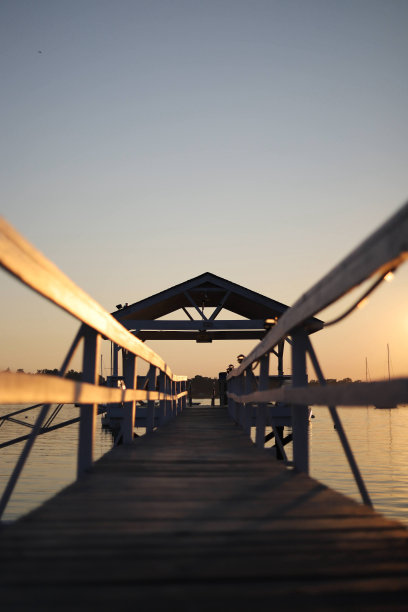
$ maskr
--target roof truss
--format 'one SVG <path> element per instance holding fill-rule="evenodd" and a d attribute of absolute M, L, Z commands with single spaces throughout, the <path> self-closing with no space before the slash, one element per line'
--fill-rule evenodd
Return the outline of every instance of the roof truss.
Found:
<path fill-rule="evenodd" d="M 177 340 L 181 339 L 194 340 L 198 342 L 211 342 L 217 339 L 261 339 L 265 333 L 265 319 L 276 320 L 287 310 L 288 306 L 208 272 L 131 305 L 127 304 L 112 314 L 128 329 L 142 340 L 165 339 Z M 239 319 L 221 320 L 217 318 L 224 309 L 242 318 Z M 167 320 L 161 319 L 178 311 L 183 312 L 187 319 Z M 316 318 L 312 321 L 320 323 Z"/>

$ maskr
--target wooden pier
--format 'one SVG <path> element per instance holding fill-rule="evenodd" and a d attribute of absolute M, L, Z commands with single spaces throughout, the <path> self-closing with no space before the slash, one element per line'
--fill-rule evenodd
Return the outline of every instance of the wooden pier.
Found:
<path fill-rule="evenodd" d="M 0 603 L 5 611 L 173 610 L 184 611 L 261 609 L 326 611 L 331 610 L 406 611 L 408 598 L 408 529 L 376 514 L 336 409 L 337 406 L 408 404 L 408 378 L 328 386 L 309 335 L 321 328 L 341 322 L 408 258 L 408 203 L 301 297 L 291 308 L 208 273 L 130 306 L 119 305 L 115 318 L 77 286 L 4 221 L 0 221 L 0 265 L 26 285 L 78 319 L 80 326 L 57 377 L 0 372 L 0 404 L 38 404 L 41 408 L 0 500 L 1 517 L 37 436 L 46 432 L 51 404 L 78 404 L 81 410 L 78 444 L 78 480 L 37 510 L 15 523 L 0 527 Z M 142 341 L 159 336 L 209 342 L 227 335 L 236 339 L 251 336 L 262 338 L 252 351 L 224 373 L 229 408 L 203 406 L 186 408 L 187 377 L 173 374 L 167 363 Z M 327 406 L 364 504 L 359 504 L 309 478 L 308 423 L 309 405 Z M 94 464 L 93 459 L 94 432 L 100 406 L 121 408 L 120 438 L 123 443 Z M 343 314 L 324 324 L 314 316 L 369 279 L 372 283 Z M 115 387 L 99 385 L 98 366 L 101 341 L 113 343 Z M 278 413 L 281 407 L 290 408 L 294 461 L 286 457 Z M 82 383 L 63 378 L 78 347 L 82 346 Z M 291 351 L 291 384 L 275 388 L 270 378 L 283 380 L 283 344 L 288 343 Z M 146 436 L 134 439 L 136 401 L 146 403 Z M 277 461 L 265 447 L 265 427 L 271 427 L 282 461 Z M 224 306 L 247 321 L 218 322 L 216 318 Z M 157 321 L 178 308 L 189 321 Z M 307 357 L 320 384 L 308 386 Z M 140 359 L 148 369 L 139 386 L 138 366 Z M 271 377 L 271 359 L 277 358 L 278 377 Z M 122 356 L 122 375 L 117 375 L 119 350 Z M 250 440 L 251 424 L 256 426 L 255 445 Z M 192 308 L 201 317 L 197 323 L 187 308 Z M 211 315 L 203 314 L 206 306 L 215 307 Z"/>
<path fill-rule="evenodd" d="M 286 468 L 265 449 L 258 449 L 232 421 L 223 407 L 193 406 L 153 433 L 111 451 L 71 485 L 40 508 L 10 526 L 3 527 L 0 538 L 0 577 L 2 610 L 176 610 L 197 611 L 213 609 L 340 610 L 406 610 L 408 590 L 408 529 L 333 491 L 304 474 Z"/>

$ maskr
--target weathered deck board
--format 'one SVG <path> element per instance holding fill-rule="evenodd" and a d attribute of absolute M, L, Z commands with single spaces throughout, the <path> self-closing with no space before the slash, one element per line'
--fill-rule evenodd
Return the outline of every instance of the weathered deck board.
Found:
<path fill-rule="evenodd" d="M 288 470 L 273 460 L 268 452 L 257 449 L 229 419 L 223 409 L 198 406 L 188 409 L 179 417 L 159 430 L 127 447 L 119 447 L 96 463 L 91 471 L 40 508 L 11 526 L 4 528 L 0 535 L 0 570 L 1 602 L 4 610 L 127 610 L 173 610 L 244 609 L 250 606 L 290 610 L 406 610 L 408 590 L 408 531 L 399 523 L 388 520 L 305 476 Z"/>

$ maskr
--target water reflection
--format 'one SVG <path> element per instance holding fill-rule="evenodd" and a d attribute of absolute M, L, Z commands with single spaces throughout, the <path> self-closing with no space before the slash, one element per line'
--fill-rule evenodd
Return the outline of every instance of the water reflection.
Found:
<path fill-rule="evenodd" d="M 407 445 L 408 411 L 404 406 L 393 409 L 376 409 L 372 407 L 338 408 L 339 414 L 375 509 L 389 517 L 398 519 L 408 525 L 408 508 L 407 504 L 408 486 L 408 449 Z M 350 470 L 327 408 L 313 407 L 316 417 L 309 428 L 310 442 L 311 476 L 358 501 L 361 499 Z"/>
<path fill-rule="evenodd" d="M 340 417 L 376 510 L 391 518 L 398 519 L 408 525 L 408 407 L 399 407 L 391 410 L 360 407 L 350 408 L 338 408 Z M 37 506 L 76 478 L 76 466 L 78 427 L 77 423 L 41 436 L 36 441 L 32 453 L 4 515 L 4 520 L 13 520 Z M 312 477 L 360 502 L 360 497 L 327 408 L 312 407 L 316 418 L 311 421 L 309 429 L 310 443 L 310 468 Z M 0 449 L 0 479 L 3 489 L 22 449 L 22 443 Z M 102 427 L 100 415 L 97 422 L 95 445 L 95 459 L 99 458 L 115 444 L 116 432 Z M 28 433 L 29 429 L 15 423 L 7 422 L 0 427 L 0 442 Z M 80 410 L 71 405 L 65 405 L 54 423 L 77 417 Z M 19 408 L 14 406 L 0 406 L 0 416 Z M 27 422 L 34 423 L 36 410 L 27 414 Z M 292 444 L 288 444 L 285 448 L 290 460 L 292 455 Z M 146 430 L 141 429 L 136 432 L 142 436 Z"/>
<path fill-rule="evenodd" d="M 4 521 L 13 520 L 33 509 L 76 479 L 77 460 L 78 422 L 66 427 L 41 435 L 37 439 L 3 516 Z M 0 491 L 2 492 L 21 452 L 24 442 L 0 449 Z M 111 432 L 102 429 L 99 415 L 97 424 L 94 448 L 95 459 L 99 458 L 112 448 L 114 442 Z M 30 428 L 6 420 L 0 428 L 0 443 L 25 435 L 30 432 Z M 54 420 L 53 425 L 79 416 L 79 409 L 72 405 L 64 405 L 59 414 Z M 39 409 L 35 409 L 24 414 L 24 418 L 29 425 L 34 423 Z M 0 410 L 0 416 L 16 410 L 20 407 L 1 405 Z"/>

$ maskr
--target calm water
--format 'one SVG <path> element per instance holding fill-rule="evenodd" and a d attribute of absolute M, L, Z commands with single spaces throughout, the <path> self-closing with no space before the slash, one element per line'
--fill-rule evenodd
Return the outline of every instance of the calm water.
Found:
<path fill-rule="evenodd" d="M 65 486 L 71 483 L 76 477 L 77 445 L 79 424 L 75 423 L 59 430 L 42 435 L 38 437 L 3 516 L 4 521 L 13 520 L 33 509 Z M 25 442 L 0 449 L 0 488 L 2 492 L 20 454 Z M 99 458 L 113 447 L 113 439 L 111 433 L 101 427 L 101 417 L 98 416 L 95 445 L 95 458 Z M 0 428 L 0 443 L 30 433 L 28 427 L 6 421 Z M 79 408 L 65 404 L 53 424 L 74 418 L 79 417 Z M 38 408 L 28 412 L 15 417 L 30 423 L 34 423 Z M 9 406 L 1 405 L 0 410 L 0 416 L 17 410 L 23 406 Z"/>
<path fill-rule="evenodd" d="M 376 510 L 391 518 L 397 519 L 408 525 L 408 406 L 389 410 L 357 407 L 339 409 L 339 413 Z M 3 518 L 7 520 L 14 520 L 34 508 L 75 479 L 78 423 L 39 437 Z M 310 425 L 310 458 L 311 476 L 360 502 L 360 497 L 352 477 L 327 409 L 316 406 L 313 410 L 315 416 Z M 23 445 L 21 443 L 0 450 L 0 482 L 2 491 Z M 102 429 L 100 417 L 98 418 L 95 447 L 96 459 L 112 448 L 113 438 L 109 431 Z M 6 422 L 0 428 L 0 442 L 28 433 L 29 429 L 17 424 Z M 61 410 L 58 421 L 64 420 L 78 416 L 78 409 L 68 405 Z M 19 408 L 10 406 L 0 406 L 0 416 Z M 34 421 L 36 410 L 26 416 L 20 417 L 29 423 Z M 289 457 L 292 450 L 287 446 Z"/>
<path fill-rule="evenodd" d="M 398 519 L 408 526 L 408 407 L 400 407 L 392 409 L 376 409 L 372 407 L 338 408 L 340 417 L 375 509 L 390 518 Z M 311 473 L 313 477 L 360 502 L 361 497 L 355 484 L 328 410 L 321 407 L 314 407 L 313 412 L 317 417 L 311 421 L 310 432 L 311 458 Z"/>

